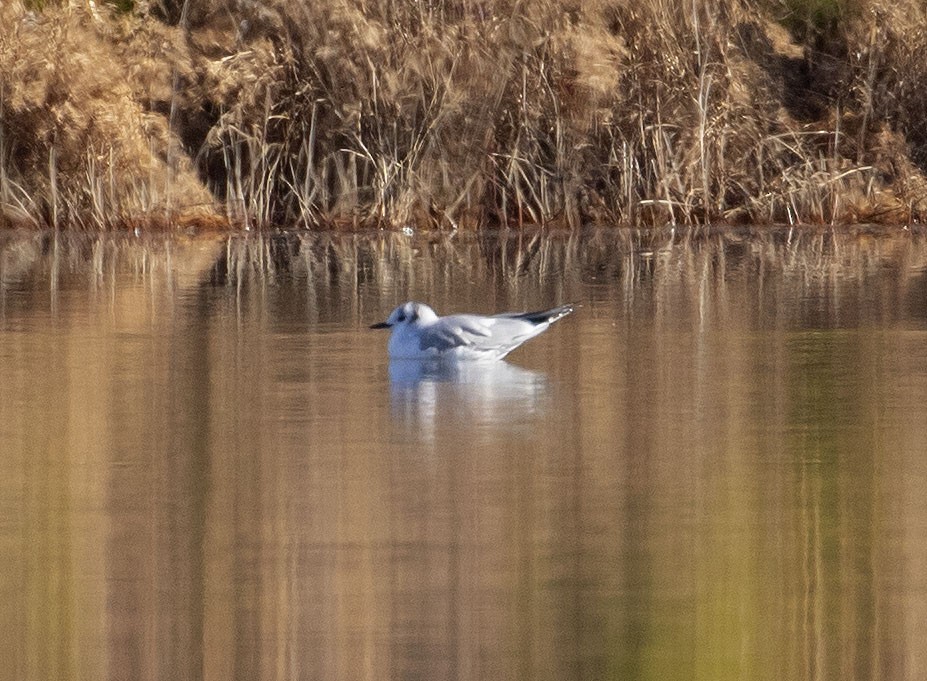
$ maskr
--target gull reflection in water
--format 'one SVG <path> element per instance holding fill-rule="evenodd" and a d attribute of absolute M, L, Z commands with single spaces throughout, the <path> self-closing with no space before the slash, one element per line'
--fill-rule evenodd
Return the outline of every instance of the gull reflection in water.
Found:
<path fill-rule="evenodd" d="M 451 362 L 431 360 L 391 360 L 389 364 L 393 417 L 416 427 L 424 439 L 432 438 L 441 423 L 464 425 L 469 428 L 486 429 L 515 428 L 533 423 L 537 415 L 544 411 L 547 392 L 547 375 L 521 368 L 503 361 L 489 362 Z"/>

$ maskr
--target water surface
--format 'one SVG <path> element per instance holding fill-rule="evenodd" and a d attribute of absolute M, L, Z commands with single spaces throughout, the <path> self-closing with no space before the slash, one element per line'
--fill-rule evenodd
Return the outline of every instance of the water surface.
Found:
<path fill-rule="evenodd" d="M 408 235 L 281 234 L 224 238 L 0 233 L 0 620 L 0 679 L 817 679 L 924 678 L 927 661 L 927 236 L 916 231 L 859 229 L 836 232 L 824 229 L 604 231 L 570 234 Z M 575 301 L 578 311 L 495 366 L 439 370 L 386 361 L 386 335 L 366 328 L 410 297 L 428 301 L 440 312 L 526 310 Z"/>

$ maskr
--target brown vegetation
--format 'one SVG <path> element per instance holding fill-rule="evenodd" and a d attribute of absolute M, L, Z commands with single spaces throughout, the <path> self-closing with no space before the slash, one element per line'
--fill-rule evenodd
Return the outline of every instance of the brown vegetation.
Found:
<path fill-rule="evenodd" d="M 0 221 L 9 224 L 107 226 L 154 224 L 461 227 L 526 223 L 801 222 L 911 221 L 927 213 L 927 106 L 927 11 L 916 0 L 826 3 L 762 0 L 570 0 L 430 0 L 329 0 L 310 2 L 226 0 L 139 2 L 121 9 L 98 2 L 40 3 L 17 0 L 0 5 Z"/>

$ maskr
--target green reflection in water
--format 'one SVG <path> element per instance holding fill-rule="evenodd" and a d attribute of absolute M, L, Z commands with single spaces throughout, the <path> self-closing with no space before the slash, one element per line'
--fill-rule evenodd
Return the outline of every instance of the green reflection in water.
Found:
<path fill-rule="evenodd" d="M 663 235 L 644 250 L 634 236 L 537 239 L 531 248 L 446 237 L 284 235 L 284 250 L 262 237 L 214 243 L 103 238 L 47 250 L 39 241 L 9 249 L 0 276 L 0 470 L 1 614 L 10 625 L 0 635 L 1 678 L 159 678 L 170 672 L 214 678 L 438 678 L 793 679 L 918 678 L 924 603 L 923 550 L 927 372 L 923 297 L 927 248 L 906 236 L 880 241 L 808 234 L 686 239 Z M 442 310 L 533 307 L 560 298 L 587 303 L 573 319 L 517 358 L 539 376 L 531 395 L 449 383 L 414 385 L 399 410 L 382 356 L 382 342 L 363 328 L 401 297 L 435 298 Z"/>
<path fill-rule="evenodd" d="M 887 348 L 883 346 L 881 332 L 869 330 L 847 331 L 836 330 L 802 334 L 791 344 L 794 360 L 791 370 L 793 427 L 789 445 L 799 475 L 797 517 L 802 544 L 802 607 L 800 617 L 805 678 L 872 678 L 874 661 L 871 657 L 877 625 L 873 598 L 874 530 L 878 515 L 879 493 L 877 478 L 880 457 L 879 434 L 883 429 L 878 366 Z"/>

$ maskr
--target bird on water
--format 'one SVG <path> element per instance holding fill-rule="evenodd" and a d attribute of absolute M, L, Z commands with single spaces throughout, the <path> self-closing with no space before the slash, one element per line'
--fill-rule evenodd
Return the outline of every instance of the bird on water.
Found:
<path fill-rule="evenodd" d="M 421 302 L 409 301 L 395 308 L 385 321 L 371 325 L 373 329 L 391 328 L 388 350 L 390 359 L 436 359 L 476 361 L 499 360 L 526 341 L 544 332 L 555 322 L 574 311 L 573 305 L 562 305 L 548 310 L 524 313 L 504 313 L 488 316 L 473 314 L 458 314 L 441 317 L 429 306 Z"/>

